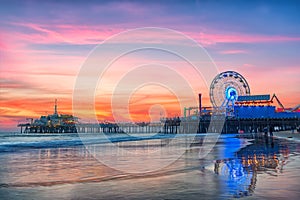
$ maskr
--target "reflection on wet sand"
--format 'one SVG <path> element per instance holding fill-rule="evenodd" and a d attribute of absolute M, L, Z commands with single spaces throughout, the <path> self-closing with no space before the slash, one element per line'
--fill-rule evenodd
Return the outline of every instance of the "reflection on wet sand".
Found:
<path fill-rule="evenodd" d="M 98 182 L 116 179 L 138 178 L 141 174 L 136 174 L 126 173 L 126 169 L 133 172 L 135 168 L 141 168 L 145 167 L 154 168 L 160 165 L 164 162 L 168 163 L 169 161 L 162 158 L 169 158 L 173 163 L 171 152 L 180 148 L 186 148 L 190 141 L 183 139 L 179 139 L 174 145 L 169 145 L 167 151 L 161 153 L 156 157 L 150 154 L 158 150 L 154 147 L 166 146 L 166 143 L 170 143 L 169 139 L 151 140 L 124 142 L 120 142 L 112 144 L 98 144 L 66 148 L 32 149 L 31 151 L 17 152 L 13 154 L 4 154 L 1 159 L 3 166 L 0 172 L 1 179 L 0 187 L 17 187 L 40 186 L 48 186 L 69 183 Z M 184 163 L 177 161 L 177 165 L 164 167 L 164 169 L 155 171 L 147 174 L 143 173 L 142 177 L 155 176 L 176 173 L 184 169 Z M 125 171 L 120 171 L 113 167 L 114 163 L 122 164 Z M 145 157 L 150 155 L 153 162 L 142 162 Z M 114 149 L 110 147 L 114 144 L 121 148 Z M 179 167 L 178 163 L 181 163 Z"/>
<path fill-rule="evenodd" d="M 280 148 L 278 143 L 276 146 L 273 138 L 263 138 L 260 140 L 256 140 L 254 144 L 246 148 L 240 150 L 237 154 L 236 158 L 216 160 L 214 166 L 214 173 L 220 176 L 225 190 L 235 198 L 239 198 L 244 196 L 248 196 L 253 194 L 256 186 L 258 174 L 263 173 L 273 176 L 277 176 L 278 173 L 282 173 L 285 165 L 289 157 L 290 152 L 288 146 L 281 144 Z"/>
<path fill-rule="evenodd" d="M 7 176 L 2 177 L 2 186 L 16 186 L 20 187 L 24 186 L 43 185 L 43 186 L 67 183 L 72 183 L 84 181 L 91 181 L 102 178 L 103 180 L 107 175 L 111 176 L 118 175 L 117 172 L 100 163 L 90 155 L 84 147 L 78 148 L 57 148 L 33 150 L 29 152 L 23 152 L 20 157 L 20 152 L 13 154 L 6 158 L 1 158 L 3 164 L 5 164 L 1 171 L 1 172 Z"/>

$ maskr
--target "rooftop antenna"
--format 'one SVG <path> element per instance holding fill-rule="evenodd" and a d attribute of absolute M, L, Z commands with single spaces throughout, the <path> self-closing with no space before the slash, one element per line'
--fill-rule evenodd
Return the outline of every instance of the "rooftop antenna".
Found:
<path fill-rule="evenodd" d="M 57 115 L 57 99 L 55 99 L 54 113 L 54 115 Z"/>

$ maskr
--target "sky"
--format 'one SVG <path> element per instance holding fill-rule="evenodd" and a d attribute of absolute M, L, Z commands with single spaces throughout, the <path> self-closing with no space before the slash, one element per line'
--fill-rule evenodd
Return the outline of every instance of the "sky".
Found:
<path fill-rule="evenodd" d="M 171 29 L 186 35 L 204 47 L 214 62 L 219 72 L 230 70 L 237 71 L 245 77 L 251 88 L 251 94 L 276 94 L 285 107 L 294 107 L 300 103 L 300 55 L 300 1 L 189 1 L 46 1 L 6 1 L 0 0 L 0 131 L 16 130 L 18 122 L 25 122 L 27 118 L 38 118 L 39 116 L 53 113 L 54 99 L 58 99 L 58 108 L 60 113 L 72 113 L 72 105 L 74 86 L 83 64 L 94 49 L 109 38 L 124 31 L 145 27 L 157 27 Z M 97 87 L 95 94 L 95 105 L 98 121 L 113 120 L 113 115 L 112 104 L 111 98 L 113 91 L 112 82 L 122 78 L 121 72 L 126 72 L 134 66 L 150 63 L 159 60 L 161 64 L 173 66 L 181 74 L 185 74 L 190 84 L 197 85 L 195 93 L 203 92 L 203 105 L 210 106 L 207 86 L 201 78 L 194 76 L 194 72 L 188 65 L 177 58 L 171 56 L 146 51 L 141 53 L 137 52 L 120 59 L 107 72 L 102 85 Z M 130 112 L 129 118 L 136 121 L 144 121 L 151 120 L 151 114 L 174 116 L 182 115 L 182 109 L 174 91 L 157 85 L 149 85 L 132 91 L 127 108 Z M 166 37 L 155 42 L 176 41 L 176 38 L 170 38 Z M 184 105 L 196 106 L 187 99 Z M 107 54 L 114 53 L 112 49 L 108 49 Z M 168 79 L 166 75 L 161 75 L 161 79 Z M 125 83 L 121 88 L 127 91 Z M 143 76 L 137 76 L 139 80 L 143 80 Z M 123 103 L 115 106 L 122 107 Z M 153 77 L 158 75 L 154 73 Z"/>

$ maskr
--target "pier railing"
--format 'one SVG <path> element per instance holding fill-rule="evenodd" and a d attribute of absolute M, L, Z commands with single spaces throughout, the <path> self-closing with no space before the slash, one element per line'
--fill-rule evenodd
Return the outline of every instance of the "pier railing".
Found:
<path fill-rule="evenodd" d="M 180 118 L 168 119 L 158 122 L 148 123 L 150 122 L 132 123 L 84 123 L 68 124 L 52 126 L 37 124 L 26 123 L 17 125 L 21 128 L 21 133 L 162 133 L 166 134 L 187 133 L 197 133 L 213 132 L 213 129 L 209 130 L 210 120 L 211 122 L 210 116 L 206 116 L 199 119 Z M 276 132 L 276 130 L 288 130 L 295 129 L 300 126 L 300 118 L 296 117 L 292 118 L 248 118 L 250 119 L 242 118 L 226 118 L 225 122 L 220 120 L 223 126 L 222 133 L 236 133 L 241 131 L 244 132 L 260 132 L 267 126 L 272 126 Z M 215 123 L 219 123 L 215 119 Z"/>

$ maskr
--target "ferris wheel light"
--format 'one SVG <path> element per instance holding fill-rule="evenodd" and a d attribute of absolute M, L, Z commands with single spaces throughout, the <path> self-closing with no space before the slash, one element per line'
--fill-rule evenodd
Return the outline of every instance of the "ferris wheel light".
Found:
<path fill-rule="evenodd" d="M 211 102 L 214 107 L 233 106 L 239 95 L 249 95 L 250 93 L 250 88 L 245 78 L 240 74 L 236 72 L 232 71 L 227 71 L 219 74 L 214 78 L 210 86 L 210 98 Z"/>
<path fill-rule="evenodd" d="M 238 95 L 238 93 L 236 89 L 232 87 L 228 87 L 225 91 L 225 95 L 227 99 L 233 101 L 231 100 L 236 100 Z"/>

